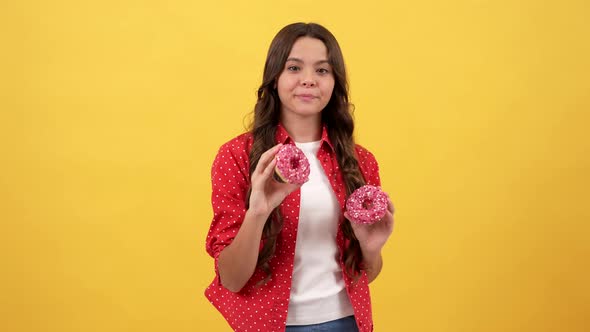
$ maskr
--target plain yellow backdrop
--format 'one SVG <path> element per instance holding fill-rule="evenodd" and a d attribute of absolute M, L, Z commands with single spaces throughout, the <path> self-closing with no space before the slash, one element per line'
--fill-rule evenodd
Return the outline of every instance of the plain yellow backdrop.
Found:
<path fill-rule="evenodd" d="M 329 28 L 340 41 L 349 71 L 359 143 L 371 150 L 380 162 L 383 184 L 397 207 L 395 231 L 383 252 L 385 266 L 379 278 L 371 285 L 376 331 L 587 331 L 590 327 L 590 194 L 590 138 L 587 131 L 590 124 L 590 7 L 587 1 L 474 1 L 260 1 L 117 1 L 29 0 L 0 4 L 0 98 L 0 207 L 2 264 L 0 306 L 0 331 L 229 331 L 226 323 L 202 295 L 213 276 L 212 260 L 205 254 L 204 241 L 211 217 L 209 171 L 218 146 L 243 131 L 254 102 L 268 45 L 279 28 L 294 21 L 318 22 Z"/>

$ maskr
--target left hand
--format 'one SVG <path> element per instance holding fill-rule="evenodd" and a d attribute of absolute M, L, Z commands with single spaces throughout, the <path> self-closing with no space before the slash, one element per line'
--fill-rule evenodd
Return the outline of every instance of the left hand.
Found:
<path fill-rule="evenodd" d="M 393 230 L 394 221 L 393 217 L 394 211 L 394 206 L 390 199 L 388 199 L 388 207 L 385 216 L 380 220 L 372 224 L 367 225 L 351 222 L 351 225 L 356 237 L 360 244 L 361 248 L 364 253 L 376 253 L 380 252 Z M 344 215 L 347 219 L 348 217 L 346 213 Z"/>

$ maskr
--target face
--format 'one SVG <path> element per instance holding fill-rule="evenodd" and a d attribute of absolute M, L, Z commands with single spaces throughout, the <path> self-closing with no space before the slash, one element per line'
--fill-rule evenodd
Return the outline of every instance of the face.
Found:
<path fill-rule="evenodd" d="M 318 117 L 330 100 L 334 87 L 334 78 L 331 67 L 328 61 L 327 49 L 324 43 L 318 39 L 307 37 L 300 37 L 293 45 L 284 68 L 277 81 L 277 88 L 281 104 L 281 116 L 292 118 L 293 116 L 304 117 Z"/>

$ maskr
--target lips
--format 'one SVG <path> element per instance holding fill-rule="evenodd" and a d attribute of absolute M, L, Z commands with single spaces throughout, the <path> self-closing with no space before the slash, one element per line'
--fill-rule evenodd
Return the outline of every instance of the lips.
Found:
<path fill-rule="evenodd" d="M 300 94 L 295 96 L 305 101 L 309 101 L 314 99 L 317 98 L 315 95 L 309 94 Z"/>

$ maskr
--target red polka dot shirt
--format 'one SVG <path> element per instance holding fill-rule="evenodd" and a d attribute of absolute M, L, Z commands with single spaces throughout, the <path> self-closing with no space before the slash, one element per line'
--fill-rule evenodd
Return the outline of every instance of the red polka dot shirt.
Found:
<path fill-rule="evenodd" d="M 212 165 L 212 204 L 214 215 L 206 240 L 206 250 L 215 260 L 215 278 L 205 291 L 205 295 L 218 310 L 235 331 L 285 331 L 293 267 L 300 202 L 300 190 L 295 191 L 285 198 L 280 207 L 283 218 L 283 229 L 277 240 L 275 255 L 269 262 L 272 273 L 271 280 L 261 286 L 255 285 L 266 276 L 260 269 L 256 270 L 248 282 L 239 293 L 234 293 L 224 288 L 221 284 L 217 268 L 217 261 L 220 253 L 235 237 L 245 216 L 245 199 L 250 185 L 249 172 L 249 154 L 253 139 L 251 133 L 245 133 L 222 145 Z M 343 277 L 360 332 L 373 331 L 371 303 L 367 276 L 364 271 L 356 284 L 343 272 Z M 322 133 L 322 142 L 317 155 L 343 210 L 345 205 L 346 190 L 332 144 L 327 136 L 327 129 L 324 125 Z M 378 165 L 373 155 L 365 149 L 357 145 L 356 152 L 361 171 L 367 184 L 380 185 Z M 276 135 L 277 143 L 290 144 L 294 143 L 282 125 L 278 125 Z M 347 243 L 339 226 L 336 240 L 340 251 L 339 262 L 344 272 L 344 266 L 342 254 Z M 340 224 L 345 219 L 341 215 Z"/>

